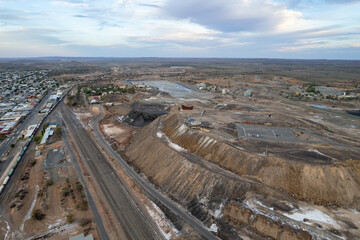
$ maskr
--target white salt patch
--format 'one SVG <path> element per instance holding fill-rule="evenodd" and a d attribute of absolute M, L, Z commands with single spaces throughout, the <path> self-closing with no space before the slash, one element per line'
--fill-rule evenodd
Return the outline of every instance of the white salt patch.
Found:
<path fill-rule="evenodd" d="M 157 133 L 157 137 L 158 137 L 166 141 L 168 145 L 168 146 L 177 151 L 185 151 L 187 150 L 178 145 L 174 143 L 163 133 L 159 131 Z"/>
<path fill-rule="evenodd" d="M 321 152 L 316 149 L 313 149 L 308 151 L 311 151 L 323 156 L 324 156 L 335 160 L 337 160 L 332 157 L 325 154 Z"/>
<path fill-rule="evenodd" d="M 121 115 L 123 116 L 117 116 L 118 120 L 121 122 L 125 119 L 126 115 Z"/>
<path fill-rule="evenodd" d="M 341 227 L 336 223 L 337 222 L 328 215 L 317 209 L 309 209 L 305 210 L 303 208 L 300 212 L 290 213 L 284 213 L 284 215 L 294 220 L 298 221 L 302 221 L 305 219 L 304 218 L 315 221 L 316 222 L 321 222 L 332 226 L 339 229 Z M 307 222 L 306 222 L 308 224 L 312 224 Z"/>
<path fill-rule="evenodd" d="M 206 142 L 203 146 L 203 148 L 206 148 L 210 143 L 211 145 L 212 139 L 210 139 L 207 141 Z"/>
<path fill-rule="evenodd" d="M 168 142 L 168 145 L 172 148 L 177 151 L 185 151 L 185 149 L 178 145 L 172 142 Z"/>
<path fill-rule="evenodd" d="M 260 206 L 267 209 L 274 210 L 274 208 L 270 207 L 269 207 L 265 205 L 261 202 L 255 199 L 254 202 L 255 203 Z"/>
<path fill-rule="evenodd" d="M 216 219 L 222 217 L 223 207 L 224 209 L 224 203 L 222 202 L 219 207 L 220 208 L 215 209 L 215 212 L 210 211 L 212 212 L 210 212 Z"/>
<path fill-rule="evenodd" d="M 209 230 L 212 232 L 218 233 L 216 232 L 218 232 L 218 228 L 216 224 L 214 223 L 210 226 Z"/>
<path fill-rule="evenodd" d="M 177 136 L 181 135 L 185 133 L 187 129 L 187 126 L 184 124 L 183 124 L 179 126 L 176 131 L 176 136 Z"/>
<path fill-rule="evenodd" d="M 58 227 L 62 224 L 62 220 L 60 219 L 59 219 L 53 224 L 48 225 L 48 229 L 52 229 Z"/>
<path fill-rule="evenodd" d="M 207 204 L 209 200 L 205 197 L 204 197 L 200 199 L 199 202 L 200 203 L 204 205 L 206 205 Z"/>
<path fill-rule="evenodd" d="M 207 141 L 211 138 L 207 136 L 205 138 L 201 143 L 199 147 L 199 148 L 203 147 L 203 145 L 207 143 Z"/>

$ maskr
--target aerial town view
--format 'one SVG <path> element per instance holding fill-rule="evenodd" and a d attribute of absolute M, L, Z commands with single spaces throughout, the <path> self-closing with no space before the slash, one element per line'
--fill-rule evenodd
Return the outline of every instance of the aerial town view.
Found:
<path fill-rule="evenodd" d="M 114 60 L 105 62 L 94 59 L 78 59 L 76 69 L 87 72 L 73 73 L 74 61 L 52 59 L 43 67 L 36 61 L 11 61 L 18 71 L 7 70 L 9 63 L 1 63 L 2 90 L 1 109 L 1 204 L 0 233 L 3 239 L 69 239 L 73 236 L 91 236 L 85 239 L 341 239 L 356 239 L 360 237 L 360 161 L 360 145 L 358 137 L 360 133 L 360 86 L 357 81 L 360 71 L 358 62 L 334 61 L 323 65 L 323 61 L 239 60 L 161 60 L 139 59 L 135 61 Z M 353 70 L 340 83 L 337 77 L 344 66 Z M 311 78 L 302 79 L 302 68 L 308 69 L 304 74 L 312 74 Z M 322 76 L 325 71 L 331 76 Z"/>
<path fill-rule="evenodd" d="M 117 0 L 94 1 L 80 0 L 40 1 L 0 0 L 0 240 L 217 240 L 353 240 L 360 239 L 360 52 L 359 1 L 301 0 L 259 0 L 189 1 L 161 0 L 137 1 Z"/>

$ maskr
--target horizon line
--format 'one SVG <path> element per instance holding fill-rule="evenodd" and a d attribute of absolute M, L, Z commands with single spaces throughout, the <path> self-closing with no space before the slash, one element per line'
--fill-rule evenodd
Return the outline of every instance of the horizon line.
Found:
<path fill-rule="evenodd" d="M 265 57 L 262 58 L 258 57 L 111 57 L 97 56 L 95 57 L 85 56 L 34 56 L 32 57 L 0 57 L 1 60 L 25 60 L 34 59 L 57 58 L 79 59 L 83 58 L 84 60 L 85 58 L 90 59 L 190 59 L 204 59 L 204 60 L 208 59 L 241 60 L 292 60 L 325 61 L 360 61 L 360 57 L 359 59 L 343 58 L 337 58 L 339 59 L 333 58 L 287 58 Z"/>

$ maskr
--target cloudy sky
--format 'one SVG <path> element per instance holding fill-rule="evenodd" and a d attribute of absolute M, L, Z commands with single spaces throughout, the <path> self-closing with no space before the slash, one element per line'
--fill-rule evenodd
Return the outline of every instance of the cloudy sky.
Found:
<path fill-rule="evenodd" d="M 74 56 L 95 57 L 206 57 L 258 58 L 287 58 L 360 59 L 360 0 L 145 0 L 0 0 L 0 57 Z"/>

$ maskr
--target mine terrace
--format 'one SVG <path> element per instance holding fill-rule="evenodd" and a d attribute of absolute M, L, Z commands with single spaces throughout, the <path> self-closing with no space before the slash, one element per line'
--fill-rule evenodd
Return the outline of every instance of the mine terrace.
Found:
<path fill-rule="evenodd" d="M 133 239 L 360 239 L 360 117 L 360 61 L 346 61 L 245 59 L 105 59 L 70 59 L 69 60 L 23 61 L 0 64 L 0 108 L 1 194 L 0 239 Z"/>

